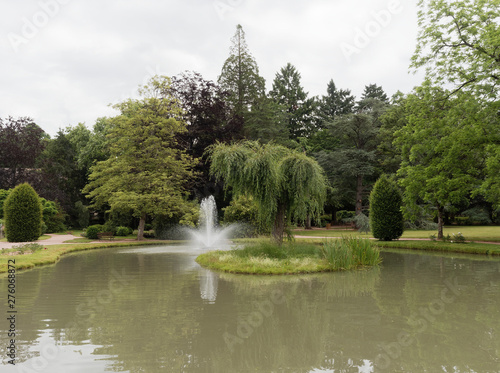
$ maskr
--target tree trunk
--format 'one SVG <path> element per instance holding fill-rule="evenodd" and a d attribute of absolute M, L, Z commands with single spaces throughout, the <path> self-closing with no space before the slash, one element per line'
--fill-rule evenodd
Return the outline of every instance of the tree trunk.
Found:
<path fill-rule="evenodd" d="M 332 224 L 336 224 L 338 223 L 336 214 L 337 212 L 337 207 L 333 207 L 332 214 L 332 218 L 331 222 Z"/>
<path fill-rule="evenodd" d="M 363 189 L 364 189 L 363 184 L 363 177 L 362 175 L 358 175 L 357 179 L 356 196 L 355 214 L 358 215 L 362 213 L 362 209 Z"/>
<path fill-rule="evenodd" d="M 311 218 L 310 214 L 307 214 L 307 216 L 305 222 L 305 229 L 307 230 L 311 230 L 312 228 L 311 222 Z"/>
<path fill-rule="evenodd" d="M 144 238 L 144 233 L 146 218 L 146 213 L 142 213 L 139 224 L 138 231 L 137 240 L 143 240 Z"/>
<path fill-rule="evenodd" d="M 437 238 L 439 239 L 443 239 L 443 230 L 444 222 L 443 217 L 444 213 L 444 209 L 442 206 L 438 205 L 437 207 L 438 213 L 438 234 Z"/>
<path fill-rule="evenodd" d="M 278 210 L 276 215 L 273 228 L 272 235 L 273 240 L 279 245 L 281 246 L 283 242 L 284 231 L 285 227 L 285 208 L 286 208 L 284 204 L 279 204 L 278 206 Z"/>

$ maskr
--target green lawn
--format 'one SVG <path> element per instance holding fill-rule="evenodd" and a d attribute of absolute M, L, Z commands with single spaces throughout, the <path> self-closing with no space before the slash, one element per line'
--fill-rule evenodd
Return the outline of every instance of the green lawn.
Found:
<path fill-rule="evenodd" d="M 15 260 L 16 271 L 17 270 L 29 269 L 37 266 L 55 263 L 59 260 L 62 255 L 72 252 L 95 249 L 114 247 L 124 247 L 150 245 L 157 245 L 160 243 L 155 240 L 149 240 L 126 243 L 119 243 L 107 242 L 91 244 L 75 244 L 69 245 L 65 244 L 55 245 L 47 245 L 44 249 L 28 255 L 13 255 L 15 256 L 4 254 L 0 255 L 0 274 L 5 273 L 7 270 L 9 260 Z M 160 244 L 165 244 L 169 242 L 164 241 Z"/>
<path fill-rule="evenodd" d="M 469 241 L 479 241 L 500 242 L 500 226 L 446 226 L 444 230 L 444 235 L 451 235 L 455 233 L 461 232 L 464 237 Z M 364 237 L 372 237 L 371 234 L 361 234 L 353 230 L 336 230 L 316 229 L 314 230 L 294 230 L 292 234 L 297 235 L 315 237 L 339 237 L 349 235 Z M 437 231 L 406 230 L 401 238 L 429 238 L 432 234 L 437 235 Z"/>
<path fill-rule="evenodd" d="M 500 255 L 500 245 L 480 243 L 455 243 L 436 241 L 408 241 L 401 240 L 397 241 L 386 242 L 380 241 L 375 241 L 375 246 L 381 249 L 387 248 L 388 249 L 404 249 L 428 251 L 449 252 L 475 254 L 490 255 Z"/>

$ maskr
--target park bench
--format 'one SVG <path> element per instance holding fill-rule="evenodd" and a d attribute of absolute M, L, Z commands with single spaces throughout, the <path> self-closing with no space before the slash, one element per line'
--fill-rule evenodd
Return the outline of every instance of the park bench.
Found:
<path fill-rule="evenodd" d="M 109 240 L 113 240 L 114 238 L 113 233 L 111 232 L 102 232 L 98 233 L 98 238 L 101 240 L 107 239 Z"/>

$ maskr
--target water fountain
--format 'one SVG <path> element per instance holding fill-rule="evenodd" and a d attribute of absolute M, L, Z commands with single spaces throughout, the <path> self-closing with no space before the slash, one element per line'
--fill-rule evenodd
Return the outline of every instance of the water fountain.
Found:
<path fill-rule="evenodd" d="M 213 248 L 220 249 L 221 244 L 226 247 L 229 234 L 236 224 L 232 224 L 221 229 L 218 225 L 217 207 L 213 195 L 205 198 L 201 201 L 200 208 L 199 225 L 197 230 L 189 229 L 192 237 L 192 242 L 195 246 L 203 248 Z"/>

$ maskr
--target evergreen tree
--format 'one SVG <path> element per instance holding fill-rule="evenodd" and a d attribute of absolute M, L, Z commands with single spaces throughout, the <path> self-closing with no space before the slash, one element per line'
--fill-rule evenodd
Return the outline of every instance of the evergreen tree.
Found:
<path fill-rule="evenodd" d="M 370 84 L 366 86 L 365 87 L 360 102 L 362 102 L 368 99 L 376 99 L 382 102 L 387 104 L 389 103 L 389 99 L 387 95 L 384 91 L 382 87 L 375 84 Z"/>
<path fill-rule="evenodd" d="M 350 203 L 354 201 L 356 214 L 361 214 L 368 195 L 367 179 L 376 175 L 378 162 L 377 157 L 378 135 L 380 127 L 380 116 L 383 108 L 375 105 L 374 110 L 349 114 L 338 117 L 334 122 L 327 124 L 327 128 L 332 138 L 337 140 L 335 151 L 319 151 L 316 156 L 320 164 L 324 167 L 333 186 L 339 195 L 339 199 L 344 203 Z"/>
<path fill-rule="evenodd" d="M 42 220 L 42 207 L 40 198 L 34 189 L 29 184 L 25 183 L 17 186 L 10 192 L 4 203 L 4 214 L 7 240 L 10 242 L 27 242 L 36 240 L 41 236 Z"/>
<path fill-rule="evenodd" d="M 39 159 L 38 163 L 41 173 L 41 182 L 39 188 L 40 195 L 49 200 L 55 201 L 59 201 L 64 211 L 71 213 L 75 203 L 81 199 L 81 189 L 86 185 L 87 179 L 87 170 L 81 169 L 78 164 L 77 144 L 70 141 L 72 128 L 69 128 L 65 131 L 59 130 L 56 137 L 47 141 L 47 144 Z M 87 141 L 89 133 L 87 133 L 78 146 L 82 148 Z M 75 133 L 72 133 L 74 141 L 76 140 Z"/>
<path fill-rule="evenodd" d="M 318 104 L 318 115 L 320 122 L 320 127 L 324 127 L 325 123 L 331 122 L 339 116 L 352 113 L 355 105 L 355 98 L 348 89 L 337 89 L 333 79 L 327 84 L 327 94 L 322 97 Z"/>
<path fill-rule="evenodd" d="M 258 140 L 265 143 L 271 141 L 281 144 L 287 143 L 289 136 L 289 132 L 287 124 L 288 116 L 284 107 L 270 98 L 263 96 L 255 102 L 250 112 L 248 113 L 245 125 L 245 137 L 250 140 Z"/>
<path fill-rule="evenodd" d="M 370 224 L 373 236 L 378 239 L 384 241 L 388 241 L 399 238 L 403 234 L 404 228 L 404 221 L 402 211 L 402 196 L 396 184 L 388 179 L 384 174 L 376 182 L 370 195 Z"/>
<path fill-rule="evenodd" d="M 259 98 L 265 94 L 265 80 L 259 74 L 258 66 L 255 59 L 250 52 L 245 39 L 245 34 L 241 25 L 237 25 L 235 34 L 231 40 L 232 44 L 230 51 L 230 55 L 224 63 L 218 82 L 222 88 L 230 93 L 228 99 L 232 106 L 236 115 L 245 118 L 247 113 Z"/>
<path fill-rule="evenodd" d="M 307 97 L 308 94 L 304 90 L 300 82 L 301 77 L 297 70 L 292 64 L 289 63 L 277 73 L 273 82 L 273 87 L 269 94 L 276 102 L 284 107 L 288 116 L 287 125 L 291 139 L 310 136 L 315 130 L 314 120 L 315 100 Z"/>

